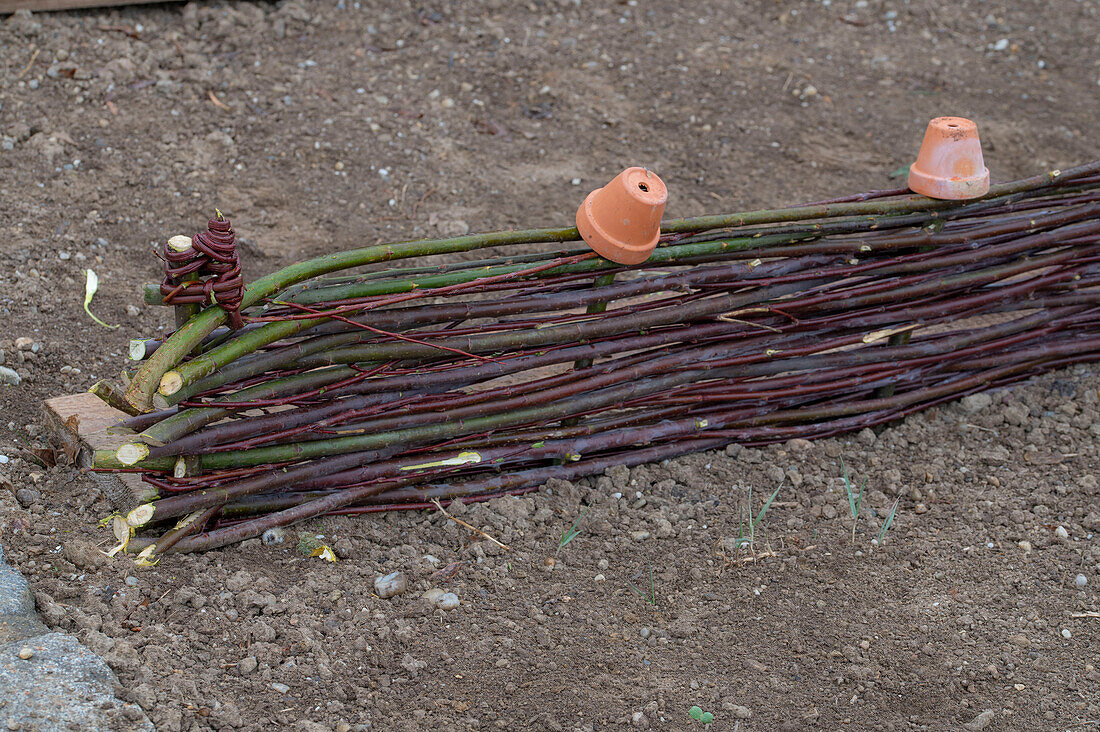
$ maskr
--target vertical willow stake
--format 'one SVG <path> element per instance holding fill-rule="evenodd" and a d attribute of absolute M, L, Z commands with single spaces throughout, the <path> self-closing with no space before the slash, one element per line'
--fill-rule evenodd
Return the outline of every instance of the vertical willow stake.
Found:
<path fill-rule="evenodd" d="M 202 310 L 200 303 L 195 303 L 175 305 L 175 320 L 177 329 L 181 327 Z M 192 247 L 192 238 L 184 235 L 175 235 L 169 239 L 167 243 L 169 248 L 176 252 L 181 253 L 189 251 Z M 195 272 L 183 276 L 178 284 L 200 281 L 199 275 Z"/>
<path fill-rule="evenodd" d="M 908 345 L 913 330 L 907 330 L 901 333 L 897 333 L 889 337 L 888 342 L 888 346 L 901 346 Z M 895 385 L 891 384 L 880 387 L 875 390 L 875 398 L 888 398 L 893 396 L 895 391 Z"/>
<path fill-rule="evenodd" d="M 592 285 L 596 288 L 610 286 L 614 281 L 615 276 L 613 272 L 596 277 Z M 590 304 L 586 309 L 586 314 L 600 314 L 606 312 L 609 302 L 607 301 L 598 301 Z M 574 364 L 574 370 L 577 371 L 589 368 L 593 362 L 591 358 L 583 358 L 577 360 Z M 562 421 L 562 426 L 569 427 L 577 425 L 580 420 L 574 417 Z"/>
<path fill-rule="evenodd" d="M 590 304 L 586 310 L 586 314 L 600 314 L 606 312 L 609 302 L 607 301 L 599 301 Z M 594 283 L 594 287 L 604 287 L 609 286 L 614 283 L 615 273 L 608 273 L 595 278 Z M 592 365 L 592 359 L 587 358 L 577 360 L 574 365 L 575 370 L 585 369 Z"/>

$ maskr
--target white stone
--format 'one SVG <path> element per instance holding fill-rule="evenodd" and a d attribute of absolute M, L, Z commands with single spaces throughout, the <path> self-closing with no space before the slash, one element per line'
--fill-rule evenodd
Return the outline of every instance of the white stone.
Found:
<path fill-rule="evenodd" d="M 400 571 L 394 572 L 380 576 L 374 580 L 374 585 L 376 592 L 381 599 L 388 599 L 398 595 L 406 591 L 408 586 L 406 576 Z"/>

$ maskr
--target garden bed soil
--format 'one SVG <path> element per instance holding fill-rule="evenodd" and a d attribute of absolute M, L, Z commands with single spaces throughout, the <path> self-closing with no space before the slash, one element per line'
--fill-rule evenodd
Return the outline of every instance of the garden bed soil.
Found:
<path fill-rule="evenodd" d="M 102 554 L 111 537 L 95 523 L 111 509 L 92 482 L 45 448 L 41 401 L 117 375 L 132 338 L 170 327 L 170 313 L 142 304 L 139 286 L 160 276 L 150 243 L 201 228 L 216 205 L 234 220 L 249 279 L 305 257 L 370 243 L 504 228 L 567 224 L 585 194 L 631 163 L 657 170 L 670 188 L 668 217 L 780 205 L 899 184 L 887 175 L 911 161 L 929 117 L 955 113 L 977 119 L 995 182 L 1083 162 L 1097 156 L 1097 5 L 1077 2 L 827 3 L 476 2 L 455 4 L 317 3 L 186 4 L 11 17 L 0 23 L 0 201 L 0 359 L 22 382 L 0 389 L 0 536 L 7 558 L 30 579 L 43 620 L 100 652 L 159 729 L 698 729 L 691 706 L 715 714 L 711 729 L 1086 729 L 1100 717 L 1099 531 L 1100 369 L 1084 365 L 919 414 L 875 434 L 701 454 L 451 510 L 510 548 L 505 550 L 437 512 L 322 519 L 291 528 L 280 544 L 254 541 L 201 555 L 169 557 L 148 571 Z M 323 535 L 340 560 L 307 559 L 294 548 L 300 531 Z M 854 539 L 840 460 L 867 491 Z M 747 518 L 778 485 L 778 495 L 754 532 L 753 548 L 736 549 Z M 116 330 L 95 325 L 82 310 L 85 267 L 101 278 L 92 310 Z M 376 595 L 374 579 L 393 570 L 405 573 L 408 590 L 387 600 Z M 445 613 L 420 597 L 431 588 L 456 593 L 461 606 Z M 880 547 L 872 542 L 896 499 L 898 515 Z M 559 551 L 562 534 L 579 519 L 577 536 Z"/>

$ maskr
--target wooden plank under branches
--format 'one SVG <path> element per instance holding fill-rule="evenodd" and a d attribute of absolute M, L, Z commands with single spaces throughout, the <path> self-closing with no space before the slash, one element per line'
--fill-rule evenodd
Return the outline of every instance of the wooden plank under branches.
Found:
<path fill-rule="evenodd" d="M 62 448 L 66 454 L 72 457 L 75 465 L 83 469 L 91 468 L 95 449 L 115 449 L 128 440 L 126 436 L 111 434 L 107 431 L 127 415 L 109 406 L 93 394 L 85 392 L 48 399 L 44 402 L 45 424 L 51 440 Z M 137 505 L 144 486 L 138 475 L 130 473 L 110 473 L 88 472 L 94 483 L 102 490 L 114 509 L 126 512 Z"/>

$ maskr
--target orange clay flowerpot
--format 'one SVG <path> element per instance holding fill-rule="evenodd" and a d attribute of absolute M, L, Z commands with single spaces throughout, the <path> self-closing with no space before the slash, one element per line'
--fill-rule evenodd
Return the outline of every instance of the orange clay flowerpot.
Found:
<path fill-rule="evenodd" d="M 911 165 L 907 183 L 912 191 L 935 199 L 961 200 L 981 197 L 989 191 L 989 172 L 985 167 L 976 124 L 971 120 L 959 117 L 938 117 L 929 122 L 917 160 Z"/>
<path fill-rule="evenodd" d="M 578 210 L 576 216 L 577 227 L 584 241 L 601 256 L 618 264 L 629 265 L 639 264 L 648 259 L 658 243 L 661 220 L 667 199 L 667 187 L 657 175 L 641 167 L 632 167 L 625 170 L 605 186 L 590 193 Z"/>

